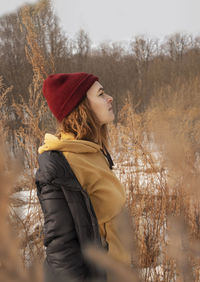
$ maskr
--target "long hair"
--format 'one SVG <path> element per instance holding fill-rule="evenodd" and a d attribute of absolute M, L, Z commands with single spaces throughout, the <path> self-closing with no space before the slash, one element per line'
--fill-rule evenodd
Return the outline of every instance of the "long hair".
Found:
<path fill-rule="evenodd" d="M 61 122 L 57 123 L 57 130 L 56 135 L 59 139 L 60 138 L 62 132 L 67 133 L 72 133 L 75 135 L 75 139 L 78 140 L 85 140 L 94 142 L 98 144 L 103 147 L 103 146 L 107 147 L 108 145 L 108 133 L 107 126 L 106 124 L 102 125 L 101 126 L 95 114 L 92 110 L 89 103 L 87 96 L 69 115 L 64 118 Z"/>

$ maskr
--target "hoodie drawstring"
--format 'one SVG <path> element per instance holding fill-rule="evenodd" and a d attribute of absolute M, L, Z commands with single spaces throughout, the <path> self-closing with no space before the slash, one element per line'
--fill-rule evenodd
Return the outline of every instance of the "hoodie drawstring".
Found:
<path fill-rule="evenodd" d="M 105 146 L 104 144 L 103 146 L 106 152 L 106 154 L 103 149 L 100 149 L 104 155 L 107 159 L 109 163 L 109 167 L 111 170 L 114 165 L 113 161 L 110 155 Z"/>

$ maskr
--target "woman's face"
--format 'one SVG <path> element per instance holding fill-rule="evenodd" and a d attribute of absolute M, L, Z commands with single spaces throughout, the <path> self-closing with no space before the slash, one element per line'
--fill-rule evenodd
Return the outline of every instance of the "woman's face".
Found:
<path fill-rule="evenodd" d="M 106 124 L 114 120 L 114 114 L 112 108 L 112 104 L 113 98 L 104 92 L 104 90 L 101 84 L 97 81 L 95 81 L 93 85 L 88 90 L 86 95 L 89 101 L 91 108 L 95 114 L 101 125 Z"/>

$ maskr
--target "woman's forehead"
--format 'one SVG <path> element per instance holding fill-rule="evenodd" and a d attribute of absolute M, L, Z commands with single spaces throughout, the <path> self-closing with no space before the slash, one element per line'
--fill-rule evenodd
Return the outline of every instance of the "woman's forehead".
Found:
<path fill-rule="evenodd" d="M 98 89 L 103 88 L 103 86 L 98 82 L 100 81 L 95 81 L 94 85 L 97 90 L 100 90 Z"/>
<path fill-rule="evenodd" d="M 87 92 L 87 95 L 92 95 L 99 92 L 99 91 L 103 89 L 103 86 L 97 81 L 95 81 L 92 86 L 91 86 Z"/>

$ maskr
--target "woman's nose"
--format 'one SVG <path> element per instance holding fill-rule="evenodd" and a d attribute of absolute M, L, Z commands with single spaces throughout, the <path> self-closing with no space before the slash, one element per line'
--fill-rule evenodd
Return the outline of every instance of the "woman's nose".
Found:
<path fill-rule="evenodd" d="M 113 97 L 107 94 L 107 102 L 112 102 L 113 101 Z"/>

